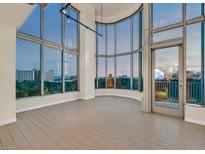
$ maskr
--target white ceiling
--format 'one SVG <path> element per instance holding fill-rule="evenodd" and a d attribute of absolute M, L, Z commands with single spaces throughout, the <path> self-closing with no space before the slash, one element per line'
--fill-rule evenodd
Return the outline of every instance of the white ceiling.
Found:
<path fill-rule="evenodd" d="M 96 20 L 100 22 L 102 17 L 100 16 L 103 16 L 103 21 L 106 22 L 108 20 L 112 20 L 110 19 L 116 20 L 120 20 L 120 18 L 123 18 L 132 14 L 141 6 L 141 3 L 101 3 L 90 3 L 91 6 L 95 9 L 96 13 Z M 101 9 L 101 5 L 102 7 L 102 12 Z"/>
<path fill-rule="evenodd" d="M 2 3 L 0 6 L 0 22 L 3 23 L 7 24 L 14 27 L 19 28 L 23 23 L 27 17 L 32 11 L 35 6 L 27 5 L 29 4 L 17 3 L 19 4 L 14 3 L 10 4 L 11 3 Z"/>

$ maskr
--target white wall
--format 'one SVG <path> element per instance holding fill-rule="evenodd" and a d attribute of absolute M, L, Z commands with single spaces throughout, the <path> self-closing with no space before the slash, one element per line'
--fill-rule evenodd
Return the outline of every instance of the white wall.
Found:
<path fill-rule="evenodd" d="M 95 90 L 96 96 L 114 96 L 127 97 L 139 100 L 140 101 L 141 101 L 143 96 L 143 92 L 140 92 L 132 90 L 118 89 L 97 89 Z"/>
<path fill-rule="evenodd" d="M 205 125 L 205 107 L 203 106 L 187 105 L 185 105 L 185 118 L 184 116 L 185 121 L 199 124 L 204 125 Z"/>
<path fill-rule="evenodd" d="M 20 27 L 19 26 L 25 19 L 30 13 L 32 11 L 33 7 L 26 4 L 0 4 L 0 86 L 1 84 L 0 93 L 0 125 L 1 125 L 12 122 L 16 120 L 16 102 L 15 89 L 16 89 L 15 85 L 16 81 L 15 76 L 16 70 L 15 72 L 16 64 L 16 27 Z"/>
<path fill-rule="evenodd" d="M 16 112 L 20 112 L 29 110 L 33 109 L 47 106 L 57 104 L 71 101 L 76 100 L 80 98 L 80 92 L 69 92 L 61 94 L 56 94 L 45 96 L 41 96 L 25 98 L 19 99 L 16 101 L 17 105 L 16 108 Z"/>
<path fill-rule="evenodd" d="M 15 109 L 16 104 L 15 93 L 15 62 L 16 58 L 15 54 L 16 44 L 16 38 L 15 40 L 16 35 L 16 31 L 15 27 L 12 27 L 6 24 L 0 23 L 0 125 L 2 125 L 16 120 Z"/>

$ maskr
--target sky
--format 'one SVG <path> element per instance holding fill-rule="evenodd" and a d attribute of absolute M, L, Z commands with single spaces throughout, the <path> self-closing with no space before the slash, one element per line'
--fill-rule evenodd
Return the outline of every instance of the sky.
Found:
<path fill-rule="evenodd" d="M 16 46 L 16 69 L 25 70 L 40 69 L 40 45 L 35 43 L 19 39 L 17 39 Z M 61 4 L 50 4 L 46 7 L 44 19 L 44 35 L 45 39 L 56 43 L 61 44 L 61 14 L 58 12 L 61 8 Z M 31 14 L 25 21 L 23 25 L 20 27 L 19 31 L 22 32 L 39 37 L 40 37 L 40 7 L 36 5 L 36 7 Z M 61 52 L 54 49 L 45 47 L 45 72 L 51 69 L 54 70 L 54 75 L 59 76 L 61 72 Z M 65 24 L 65 46 L 73 48 L 77 48 L 77 25 L 74 21 L 66 19 Z M 73 55 L 68 55 L 70 56 L 66 56 L 65 63 L 65 75 L 77 75 L 77 56 Z M 71 10 L 66 10 L 68 14 L 72 16 L 73 18 L 77 19 L 77 13 Z"/>

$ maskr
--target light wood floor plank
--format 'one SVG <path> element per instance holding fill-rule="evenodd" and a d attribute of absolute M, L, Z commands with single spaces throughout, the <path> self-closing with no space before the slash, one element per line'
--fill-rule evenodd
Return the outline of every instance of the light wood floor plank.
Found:
<path fill-rule="evenodd" d="M 16 145 L 16 148 L 19 149 L 23 149 L 28 150 L 32 149 L 25 137 L 23 135 L 18 128 L 15 123 L 11 123 L 13 124 L 9 124 L 8 127 L 9 131 L 10 131 Z"/>
<path fill-rule="evenodd" d="M 7 125 L 3 126 L 1 126 L 0 129 L 0 134 L 1 142 L 3 149 L 9 149 L 7 150 L 12 149 L 16 149 L 16 146 L 14 141 L 8 129 Z"/>
<path fill-rule="evenodd" d="M 85 100 L 79 100 L 60 104 L 42 108 L 20 113 L 17 114 L 17 122 L 0 127 L 0 149 L 205 149 L 205 126 L 202 126 L 185 122 L 181 119 L 156 114 L 144 113 L 140 111 L 140 103 L 132 99 L 117 97 L 110 97 L 96 97 L 95 99 Z"/>

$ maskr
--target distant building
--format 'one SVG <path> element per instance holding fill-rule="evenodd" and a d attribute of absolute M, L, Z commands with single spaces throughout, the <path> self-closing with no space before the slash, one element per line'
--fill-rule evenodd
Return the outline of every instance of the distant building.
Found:
<path fill-rule="evenodd" d="M 54 71 L 53 70 L 49 70 L 46 72 L 44 72 L 44 80 L 47 81 L 53 81 L 54 77 Z"/>
<path fill-rule="evenodd" d="M 35 70 L 16 70 L 16 80 L 19 81 L 24 81 L 25 80 L 30 81 L 35 80 Z"/>
<path fill-rule="evenodd" d="M 32 70 L 16 70 L 16 80 L 19 81 L 23 81 L 28 80 L 26 81 L 40 80 L 40 70 L 34 69 Z"/>
<path fill-rule="evenodd" d="M 109 73 L 107 81 L 107 88 L 114 88 L 114 80 L 111 73 L 110 75 Z"/>

